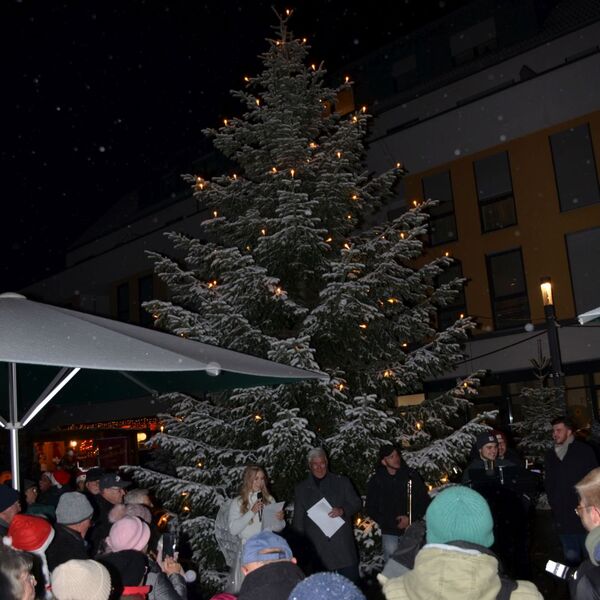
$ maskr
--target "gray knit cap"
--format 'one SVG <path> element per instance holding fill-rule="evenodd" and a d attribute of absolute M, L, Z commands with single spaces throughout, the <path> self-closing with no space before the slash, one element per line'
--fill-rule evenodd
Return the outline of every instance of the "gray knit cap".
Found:
<path fill-rule="evenodd" d="M 79 523 L 88 518 L 91 518 L 93 514 L 93 508 L 84 494 L 77 492 L 68 492 L 61 495 L 56 510 L 56 521 L 60 524 L 67 525 Z"/>

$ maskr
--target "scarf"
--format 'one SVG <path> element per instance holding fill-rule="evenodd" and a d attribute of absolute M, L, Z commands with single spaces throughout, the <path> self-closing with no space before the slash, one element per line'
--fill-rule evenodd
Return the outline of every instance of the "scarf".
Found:
<path fill-rule="evenodd" d="M 570 445 L 574 441 L 574 437 L 571 433 L 563 444 L 553 446 L 558 459 L 562 461 L 566 455 Z"/>

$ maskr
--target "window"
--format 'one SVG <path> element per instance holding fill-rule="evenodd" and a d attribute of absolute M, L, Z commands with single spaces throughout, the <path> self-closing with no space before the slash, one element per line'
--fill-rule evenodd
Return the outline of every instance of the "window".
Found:
<path fill-rule="evenodd" d="M 437 314 L 437 321 L 438 329 L 442 330 L 454 324 L 457 319 L 466 314 L 466 301 L 464 288 L 464 284 L 450 305 L 438 309 Z M 436 285 L 447 284 L 457 278 L 463 278 L 462 269 L 460 262 L 456 261 L 436 278 Z"/>
<path fill-rule="evenodd" d="M 566 235 L 566 239 L 573 291 L 577 314 L 581 314 L 600 306 L 600 260 L 600 228 L 594 228 Z"/>
<path fill-rule="evenodd" d="M 567 211 L 600 202 L 600 197 L 596 167 L 591 140 L 589 126 L 585 124 L 550 136 L 550 141 L 561 211 Z"/>
<path fill-rule="evenodd" d="M 139 321 L 142 326 L 152 326 L 153 322 L 152 315 L 147 310 L 143 308 L 142 304 L 147 301 L 154 299 L 154 294 L 153 275 L 149 275 L 144 277 L 139 278 L 138 283 L 139 313 Z"/>
<path fill-rule="evenodd" d="M 117 299 L 117 319 L 121 321 L 130 321 L 129 289 L 129 283 L 123 283 L 117 287 L 116 293 Z"/>
<path fill-rule="evenodd" d="M 516 215 L 509 161 L 507 152 L 503 152 L 474 162 L 474 166 L 482 229 L 483 233 L 504 228 L 516 224 Z"/>
<path fill-rule="evenodd" d="M 423 178 L 422 182 L 424 195 L 424 199 L 430 199 L 437 200 L 439 204 L 431 208 L 430 212 L 429 237 L 430 245 L 434 246 L 456 240 L 458 238 L 455 218 L 454 213 L 453 198 L 450 174 L 449 170 Z"/>
<path fill-rule="evenodd" d="M 522 326 L 530 320 L 530 314 L 521 251 L 517 249 L 493 255 L 487 257 L 490 292 L 495 328 L 500 329 Z"/>

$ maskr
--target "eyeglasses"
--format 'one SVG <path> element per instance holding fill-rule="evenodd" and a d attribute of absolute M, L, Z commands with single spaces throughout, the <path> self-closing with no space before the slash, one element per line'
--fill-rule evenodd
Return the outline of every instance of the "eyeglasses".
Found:
<path fill-rule="evenodd" d="M 592 508 L 594 506 L 586 506 L 578 505 L 574 510 L 577 516 L 581 518 L 581 511 L 584 509 Z"/>

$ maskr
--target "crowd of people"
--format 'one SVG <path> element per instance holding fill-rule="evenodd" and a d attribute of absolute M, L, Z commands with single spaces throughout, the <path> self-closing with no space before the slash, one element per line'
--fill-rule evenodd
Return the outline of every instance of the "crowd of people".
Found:
<path fill-rule="evenodd" d="M 217 516 L 215 534 L 231 571 L 222 591 L 211 600 L 364 600 L 353 522 L 357 513 L 370 517 L 379 527 L 384 566 L 378 578 L 385 600 L 457 599 L 466 600 L 537 600 L 543 597 L 529 576 L 529 523 L 538 492 L 545 489 L 563 551 L 563 561 L 549 561 L 547 571 L 567 580 L 571 598 L 578 600 L 600 599 L 600 471 L 594 449 L 574 437 L 574 427 L 567 417 L 552 421 L 554 447 L 546 453 L 543 481 L 526 469 L 502 432 L 488 430 L 477 437 L 472 457 L 460 481 L 430 492 L 417 471 L 403 462 L 401 449 L 392 443 L 381 446 L 364 505 L 349 478 L 331 472 L 325 450 L 315 447 L 307 455 L 308 476 L 295 487 L 292 523 L 287 527 L 283 507 L 269 491 L 267 473 L 258 464 L 245 467 L 238 496 L 225 503 Z M 92 468 L 82 477 L 59 469 L 42 475 L 38 484 L 25 480 L 20 494 L 7 484 L 0 485 L 0 598 L 8 600 L 54 599 L 59 600 L 188 600 L 188 585 L 194 574 L 185 571 L 153 520 L 149 490 L 133 489 L 116 474 Z"/>
<path fill-rule="evenodd" d="M 77 475 L 61 468 L 42 474 L 37 484 L 29 479 L 24 481 L 19 492 L 7 482 L 0 486 L 0 534 L 3 543 L 0 547 L 0 599 L 5 600 L 116 600 L 123 597 L 132 600 L 187 600 L 187 582 L 194 576 L 185 571 L 175 555 L 163 547 L 163 539 L 153 518 L 150 491 L 138 488 L 125 493 L 130 484 L 117 474 L 96 467 Z"/>

